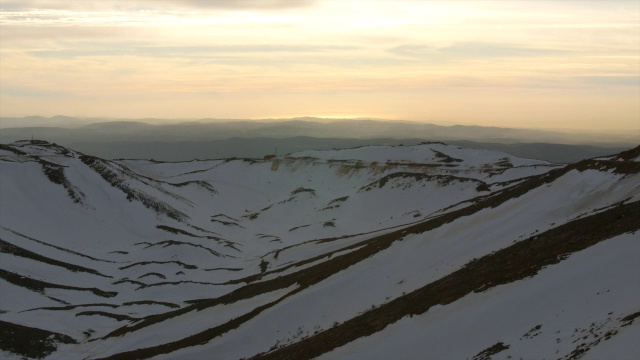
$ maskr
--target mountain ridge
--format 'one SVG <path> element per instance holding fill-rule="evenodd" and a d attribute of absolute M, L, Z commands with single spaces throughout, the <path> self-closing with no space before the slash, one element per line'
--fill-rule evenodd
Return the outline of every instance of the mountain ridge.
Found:
<path fill-rule="evenodd" d="M 165 355 L 174 358 L 194 358 L 215 351 L 222 358 L 296 358 L 336 354 L 367 357 L 359 344 L 376 335 L 383 352 L 394 347 L 383 339 L 395 337 L 384 329 L 406 326 L 414 318 L 436 316 L 432 308 L 452 309 L 473 294 L 509 294 L 519 284 L 539 281 L 555 268 L 592 268 L 597 263 L 578 259 L 593 248 L 620 259 L 638 247 L 637 235 L 640 194 L 640 146 L 619 154 L 563 165 L 518 158 L 504 153 L 433 143 L 409 146 L 379 146 L 341 150 L 307 151 L 261 159 L 229 159 L 168 163 L 140 160 L 103 160 L 43 141 L 26 141 L 0 146 L 0 248 L 2 293 L 14 294 L 0 303 L 0 332 L 34 334 L 14 344 L 0 343 L 1 351 L 29 355 L 34 344 L 42 344 L 41 357 L 142 358 Z M 640 288 L 628 282 L 635 268 L 626 268 L 630 275 L 611 282 L 606 308 L 624 321 L 605 321 L 611 340 L 639 329 L 633 321 L 634 305 L 620 293 L 640 294 Z M 471 358 L 485 350 L 504 356 L 531 355 L 525 340 L 509 339 L 495 327 L 486 333 L 489 341 L 480 349 L 447 339 L 460 352 Z M 585 355 L 606 342 L 604 332 L 577 348 L 568 327 L 555 324 L 561 337 L 557 358 Z M 595 293 L 573 301 L 576 312 L 597 298 Z M 574 291 L 601 286 L 602 282 L 592 284 L 577 280 Z M 421 346 L 414 342 L 401 357 L 412 358 Z M 551 312 L 542 310 L 540 322 L 545 333 Z M 58 340 L 45 342 L 39 332 L 29 328 L 40 328 Z M 443 302 L 433 294 L 458 294 Z M 572 325 L 581 318 L 558 314 Z M 505 329 L 517 330 L 518 322 L 506 322 Z M 598 245 L 606 243 L 619 244 L 609 250 Z M 445 323 L 435 320 L 433 327 L 445 329 Z M 173 327 L 172 333 L 157 332 L 164 327 Z M 549 337 L 543 336 L 545 346 L 552 347 Z M 553 277 L 542 284 L 554 285 Z"/>
<path fill-rule="evenodd" d="M 353 120 L 346 119 L 338 120 L 311 118 L 276 119 L 266 120 L 182 121 L 138 119 L 78 119 L 66 117 L 56 118 L 29 117 L 23 118 L 6 118 L 0 118 L 0 144 L 33 137 L 43 138 L 66 145 L 83 141 L 105 142 L 120 141 L 198 141 L 228 139 L 234 137 L 257 138 L 288 138 L 298 136 L 308 136 L 318 138 L 343 138 L 362 139 L 385 138 L 407 139 L 416 138 L 431 140 L 469 140 L 481 142 L 520 143 L 538 142 L 611 146 L 632 146 L 638 143 L 638 134 L 612 134 L 601 132 L 586 133 L 566 131 L 510 128 L 493 126 L 459 125 L 446 126 L 420 122 L 369 119 Z"/>

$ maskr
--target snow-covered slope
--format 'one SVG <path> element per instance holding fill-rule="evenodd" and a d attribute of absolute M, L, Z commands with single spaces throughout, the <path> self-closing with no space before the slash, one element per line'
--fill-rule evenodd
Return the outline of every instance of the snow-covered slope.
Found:
<path fill-rule="evenodd" d="M 467 149 L 436 143 L 399 147 L 380 146 L 328 151 L 308 151 L 263 159 L 231 159 L 169 163 L 140 160 L 107 161 L 42 141 L 26 141 L 0 146 L 0 349 L 6 357 L 89 358 L 218 358 L 407 358 L 553 358 L 604 357 L 637 358 L 640 305 L 640 267 L 635 259 L 639 250 L 640 204 L 640 147 L 610 158 L 593 159 L 567 166 L 518 158 L 494 151 Z"/>

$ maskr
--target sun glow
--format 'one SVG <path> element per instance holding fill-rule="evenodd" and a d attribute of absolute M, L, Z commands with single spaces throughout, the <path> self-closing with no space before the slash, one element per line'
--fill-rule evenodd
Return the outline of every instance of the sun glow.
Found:
<path fill-rule="evenodd" d="M 340 120 L 341 119 L 350 120 L 354 120 L 367 119 L 368 117 L 363 115 L 345 114 L 321 114 L 319 115 L 312 115 L 308 117 L 310 117 L 324 119 Z"/>

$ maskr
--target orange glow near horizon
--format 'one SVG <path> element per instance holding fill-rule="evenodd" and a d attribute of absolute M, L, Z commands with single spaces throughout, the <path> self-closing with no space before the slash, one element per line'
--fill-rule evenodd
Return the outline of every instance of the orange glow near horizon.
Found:
<path fill-rule="evenodd" d="M 332 118 L 375 118 L 527 128 L 559 128 L 595 131 L 640 131 L 640 3 L 632 1 L 421 1 L 302 0 L 207 2 L 172 0 L 93 1 L 71 2 L 60 0 L 0 1 L 0 116 L 57 115 L 128 118 L 213 118 L 254 119 L 313 116 Z"/>

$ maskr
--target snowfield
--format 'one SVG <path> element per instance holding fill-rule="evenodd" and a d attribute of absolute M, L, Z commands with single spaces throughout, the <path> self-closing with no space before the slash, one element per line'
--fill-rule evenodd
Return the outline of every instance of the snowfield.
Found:
<path fill-rule="evenodd" d="M 518 158 L 504 153 L 431 143 L 412 146 L 373 146 L 341 150 L 302 152 L 262 159 L 228 159 L 167 163 L 143 160 L 107 161 L 39 140 L 0 145 L 0 351 L 7 358 L 88 359 L 209 359 L 271 358 L 434 359 L 502 359 L 533 358 L 560 359 L 640 359 L 640 263 L 636 260 L 640 249 L 640 147 L 612 156 L 563 165 Z"/>

